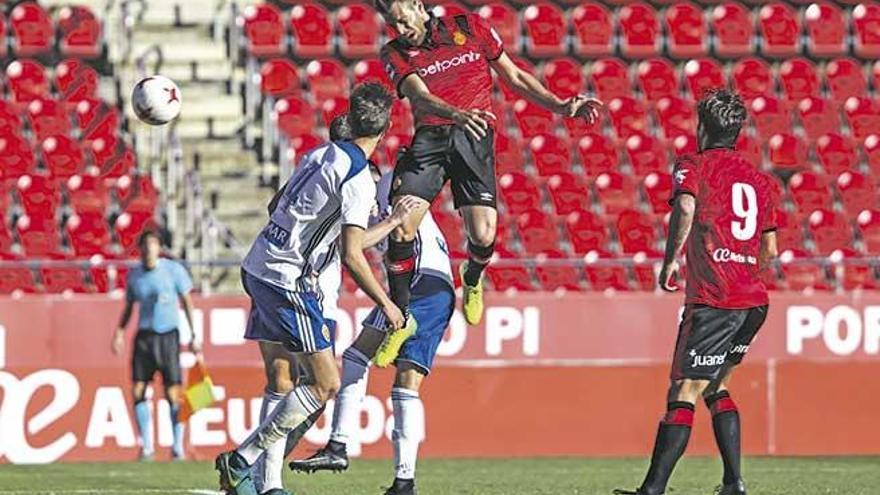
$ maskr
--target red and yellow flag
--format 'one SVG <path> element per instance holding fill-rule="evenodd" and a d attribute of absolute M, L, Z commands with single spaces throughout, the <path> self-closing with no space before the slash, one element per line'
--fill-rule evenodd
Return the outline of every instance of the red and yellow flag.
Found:
<path fill-rule="evenodd" d="M 194 414 L 198 411 L 212 405 L 216 400 L 213 394 L 213 384 L 202 359 L 199 359 L 196 364 L 189 371 L 187 377 L 187 385 L 184 394 L 179 415 L 179 421 L 185 422 Z"/>

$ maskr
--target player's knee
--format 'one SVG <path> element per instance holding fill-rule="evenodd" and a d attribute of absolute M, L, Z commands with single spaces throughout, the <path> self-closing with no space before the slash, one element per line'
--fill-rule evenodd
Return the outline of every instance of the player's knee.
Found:
<path fill-rule="evenodd" d="M 267 369 L 267 387 L 273 392 L 281 394 L 285 394 L 293 390 L 295 385 L 291 376 L 289 368 L 285 364 L 275 363 Z"/>
<path fill-rule="evenodd" d="M 417 231 L 417 226 L 410 225 L 410 222 L 405 222 L 393 230 L 390 237 L 393 242 L 410 242 L 415 239 Z"/>
<path fill-rule="evenodd" d="M 484 247 L 490 247 L 494 244 L 496 236 L 496 226 L 494 220 L 487 219 L 483 222 L 477 224 L 469 236 L 469 241 L 477 246 Z"/>
<path fill-rule="evenodd" d="M 139 402 L 145 399 L 146 386 L 141 383 L 136 383 L 132 388 L 132 396 L 134 402 Z"/>
<path fill-rule="evenodd" d="M 341 385 L 341 381 L 339 375 L 337 374 L 333 376 L 316 379 L 314 387 L 316 398 L 324 404 L 335 397 Z"/>
<path fill-rule="evenodd" d="M 694 403 L 699 399 L 710 383 L 706 380 L 697 380 L 685 379 L 674 383 L 670 390 L 670 399 Z"/>

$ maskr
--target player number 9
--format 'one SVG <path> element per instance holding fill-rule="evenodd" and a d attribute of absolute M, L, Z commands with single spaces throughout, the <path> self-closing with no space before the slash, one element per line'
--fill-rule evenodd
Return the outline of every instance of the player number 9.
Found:
<path fill-rule="evenodd" d="M 749 184 L 743 183 L 734 183 L 732 186 L 732 207 L 734 214 L 742 220 L 740 221 L 735 220 L 731 222 L 731 228 L 733 236 L 737 239 L 743 241 L 750 240 L 755 235 L 757 228 L 757 217 L 758 213 L 756 193 L 754 187 Z"/>

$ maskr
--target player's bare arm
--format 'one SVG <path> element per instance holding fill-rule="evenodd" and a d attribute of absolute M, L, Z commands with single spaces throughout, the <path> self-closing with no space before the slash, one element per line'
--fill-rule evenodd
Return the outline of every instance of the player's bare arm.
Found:
<path fill-rule="evenodd" d="M 676 256 L 684 247 L 693 223 L 696 207 L 696 200 L 691 194 L 679 194 L 674 203 L 670 219 L 669 232 L 664 255 L 664 260 L 659 279 L 660 287 L 665 291 L 672 292 L 677 291 L 678 287 L 672 284 L 672 279 L 676 278 L 680 269 Z"/>
<path fill-rule="evenodd" d="M 452 120 L 460 127 L 464 129 L 476 139 L 482 139 L 487 135 L 490 127 L 490 121 L 494 121 L 498 118 L 490 112 L 477 109 L 458 109 L 432 93 L 422 79 L 417 74 L 411 74 L 400 82 L 400 93 L 409 99 L 414 109 Z"/>
<path fill-rule="evenodd" d="M 196 333 L 193 317 L 192 316 L 194 307 L 190 293 L 180 294 L 179 299 L 184 310 L 184 314 L 192 334 L 189 346 L 192 353 L 196 354 L 200 354 L 202 349 L 201 343 L 199 337 Z"/>
<path fill-rule="evenodd" d="M 506 83 L 519 94 L 530 101 L 555 113 L 568 117 L 583 116 L 590 125 L 597 121 L 602 104 L 600 100 L 588 97 L 584 95 L 578 95 L 564 100 L 559 98 L 551 92 L 535 77 L 515 64 L 505 52 L 499 58 L 491 62 L 491 66 Z"/>
<path fill-rule="evenodd" d="M 759 265 L 762 270 L 769 269 L 772 262 L 778 255 L 777 235 L 775 230 L 771 231 L 763 232 L 761 239 L 761 245 L 759 257 Z"/>
<path fill-rule="evenodd" d="M 134 302 L 126 300 L 124 308 L 120 317 L 119 323 L 114 333 L 114 336 L 112 342 L 112 350 L 115 355 L 120 355 L 124 349 L 124 333 L 132 315 Z"/>
<path fill-rule="evenodd" d="M 341 234 L 341 249 L 342 261 L 357 284 L 384 312 L 393 330 L 403 327 L 404 317 L 400 310 L 391 300 L 385 292 L 382 286 L 376 279 L 363 252 L 365 229 L 358 226 L 344 225 Z"/>
<path fill-rule="evenodd" d="M 382 241 L 398 227 L 402 225 L 412 212 L 419 208 L 424 201 L 420 198 L 408 195 L 400 197 L 394 206 L 391 215 L 379 222 L 369 227 L 364 233 L 362 249 L 366 249 L 371 248 Z"/>

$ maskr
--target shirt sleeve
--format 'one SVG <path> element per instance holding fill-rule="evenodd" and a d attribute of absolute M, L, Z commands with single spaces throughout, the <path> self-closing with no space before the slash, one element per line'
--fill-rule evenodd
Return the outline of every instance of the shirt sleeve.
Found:
<path fill-rule="evenodd" d="M 393 85 L 399 97 L 405 97 L 400 92 L 400 84 L 405 78 L 411 74 L 416 73 L 417 68 L 411 64 L 407 58 L 397 50 L 388 45 L 381 50 L 380 58 L 387 74 Z"/>
<path fill-rule="evenodd" d="M 480 45 L 483 53 L 486 58 L 491 61 L 497 60 L 504 52 L 503 40 L 494 28 L 482 17 L 473 13 L 470 17 L 470 23 L 473 28 L 474 34 Z"/>
<path fill-rule="evenodd" d="M 768 232 L 778 230 L 777 210 L 780 200 L 779 195 L 781 191 L 774 186 L 773 179 L 769 177 L 765 176 L 765 193 L 766 203 L 763 209 L 764 213 L 761 228 L 761 232 Z"/>
<path fill-rule="evenodd" d="M 126 283 L 125 298 L 127 302 L 131 303 L 136 302 L 136 297 L 134 285 L 134 280 L 130 273 L 126 275 Z"/>
<path fill-rule="evenodd" d="M 366 168 L 350 179 L 343 183 L 341 189 L 341 221 L 343 225 L 351 225 L 358 226 L 364 229 L 368 228 L 369 222 L 370 214 L 375 204 L 375 185 L 368 169 Z"/>
<path fill-rule="evenodd" d="M 699 189 L 699 178 L 698 169 L 694 160 L 689 157 L 683 157 L 676 163 L 672 177 L 672 197 L 668 200 L 671 205 L 679 194 L 689 194 L 696 197 Z"/>
<path fill-rule="evenodd" d="M 193 287 L 192 281 L 187 271 L 181 264 L 174 262 L 175 270 L 174 269 L 175 277 L 175 287 L 179 295 L 181 295 L 189 293 Z"/>

